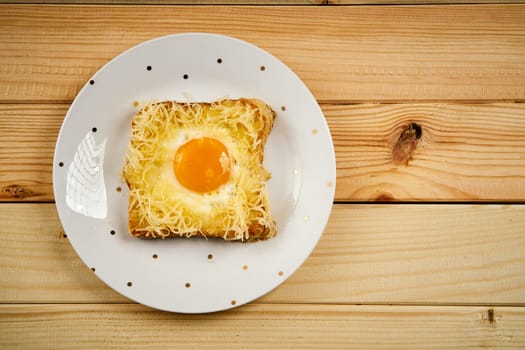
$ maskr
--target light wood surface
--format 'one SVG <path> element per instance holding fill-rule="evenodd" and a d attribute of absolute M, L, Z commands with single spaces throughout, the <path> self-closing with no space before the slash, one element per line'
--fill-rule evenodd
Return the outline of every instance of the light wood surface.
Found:
<path fill-rule="evenodd" d="M 525 205 L 383 205 L 341 204 L 335 206 L 325 234 L 307 262 L 282 286 L 263 298 L 261 302 L 282 303 L 346 303 L 481 304 L 525 305 L 525 230 Z M 0 204 L 1 235 L 4 239 L 0 249 L 0 302 L 9 303 L 37 302 L 54 303 L 61 302 L 94 303 L 125 302 L 126 299 L 111 291 L 80 261 L 63 233 L 53 204 Z"/>
<path fill-rule="evenodd" d="M 282 5 L 381 5 L 411 4 L 416 5 L 445 4 L 473 4 L 496 3 L 513 4 L 524 3 L 524 0 L 148 0 L 148 5 L 244 5 L 271 5 L 275 6 Z M 0 3 L 39 4 L 139 4 L 143 4 L 145 0 L 0 0 Z"/>
<path fill-rule="evenodd" d="M 334 140 L 338 167 L 338 175 L 335 200 L 342 201 L 525 201 L 525 104 L 510 103 L 488 104 L 406 104 L 393 104 L 322 105 Z M 55 142 L 61 123 L 69 106 L 65 104 L 0 104 L 0 137 L 6 146 L 0 149 L 0 167 L 6 172 L 0 178 L 0 201 L 53 201 L 52 176 L 52 165 Z M 402 133 L 412 123 L 417 123 L 421 128 L 422 135 L 406 164 L 395 162 L 396 145 Z"/>
<path fill-rule="evenodd" d="M 148 0 L 147 5 L 272 5 L 276 6 L 281 5 L 318 5 L 327 4 L 325 0 Z M 145 4 L 145 0 L 0 0 L 0 3 L 35 4 L 99 4 L 112 5 L 119 4 L 123 5 L 130 4 Z"/>
<path fill-rule="evenodd" d="M 472 5 L 489 3 L 518 4 L 524 3 L 524 0 L 328 0 L 328 5 L 396 5 L 401 4 L 414 5 L 445 4 L 472 4 Z"/>
<path fill-rule="evenodd" d="M 98 69 L 119 53 L 145 40 L 158 36 L 189 31 L 216 32 L 244 39 L 269 51 L 292 68 L 322 102 L 402 101 L 425 100 L 462 100 L 477 101 L 496 100 L 525 101 L 525 20 L 525 7 L 512 5 L 478 5 L 474 12 L 470 6 L 368 6 L 346 7 L 318 6 L 276 7 L 148 6 L 43 6 L 0 5 L 0 75 L 0 102 L 30 101 L 51 101 L 70 102 L 79 90 Z"/>
<path fill-rule="evenodd" d="M 266 0 L 199 0 L 205 6 L 170 6 L 185 0 L 157 0 L 158 5 L 120 6 L 118 0 L 64 0 L 76 5 L 16 5 L 0 3 L 0 101 L 0 349 L 115 349 L 202 348 L 363 349 L 478 348 L 525 349 L 525 103 L 525 6 L 516 1 L 474 1 L 511 4 L 475 4 L 469 0 L 328 0 L 282 0 L 265 7 Z M 337 161 L 336 203 L 322 239 L 305 264 L 280 287 L 251 304 L 225 312 L 203 315 L 178 315 L 155 310 L 135 304 L 107 287 L 76 255 L 57 217 L 52 188 L 53 151 L 60 126 L 74 96 L 96 71 L 116 55 L 141 42 L 162 35 L 191 31 L 216 32 L 244 39 L 267 50 L 290 66 L 309 87 L 324 110 L 335 145 Z M 233 2 L 241 6 L 213 6 Z"/>
<path fill-rule="evenodd" d="M 493 348 L 504 349 L 517 349 L 525 346 L 525 307 L 445 307 L 317 305 L 250 305 L 219 314 L 195 315 L 179 315 L 159 312 L 137 305 L 55 305 L 0 305 L 0 347 L 12 349 L 25 349 L 25 344 L 44 344 L 41 349 L 97 349 L 111 344 L 113 349 L 164 349 L 168 348 L 201 349 L 227 348 L 232 349 L 303 349 L 308 348 L 331 349 L 421 349 L 421 343 L 428 349 L 460 348 L 465 349 Z M 27 340 L 21 345 L 19 339 Z"/>

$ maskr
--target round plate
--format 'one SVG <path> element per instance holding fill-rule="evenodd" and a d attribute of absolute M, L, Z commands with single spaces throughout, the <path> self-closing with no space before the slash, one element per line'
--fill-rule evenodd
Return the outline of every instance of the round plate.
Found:
<path fill-rule="evenodd" d="M 131 299 L 154 308 L 182 313 L 199 313 L 223 310 L 247 303 L 267 293 L 285 281 L 306 259 L 322 235 L 332 207 L 335 187 L 335 159 L 333 145 L 326 121 L 314 97 L 297 76 L 279 60 L 263 50 L 243 41 L 229 37 L 200 33 L 191 33 L 166 36 L 143 43 L 121 54 L 102 68 L 85 84 L 72 104 L 63 123 L 56 145 L 53 176 L 55 198 L 61 222 L 75 250 L 88 267 L 111 288 Z M 127 229 L 127 213 L 128 191 L 121 174 L 130 133 L 130 120 L 143 102 L 152 100 L 211 101 L 225 97 L 234 98 L 259 98 L 273 107 L 277 116 L 265 150 L 265 166 L 273 175 L 267 184 L 272 211 L 277 223 L 278 235 L 271 240 L 254 243 L 242 243 L 203 238 L 156 240 L 143 240 L 131 237 Z"/>

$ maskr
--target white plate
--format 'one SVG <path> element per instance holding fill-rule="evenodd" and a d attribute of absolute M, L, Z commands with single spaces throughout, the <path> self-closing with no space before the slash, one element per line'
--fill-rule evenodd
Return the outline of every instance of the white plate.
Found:
<path fill-rule="evenodd" d="M 263 50 L 240 40 L 224 36 L 199 33 L 166 36 L 142 43 L 118 56 L 96 73 L 81 90 L 69 110 L 61 128 L 55 151 L 53 178 L 55 199 L 62 224 L 75 250 L 88 267 L 111 288 L 131 299 L 154 308 L 175 312 L 196 313 L 219 311 L 247 303 L 267 293 L 285 281 L 306 259 L 322 235 L 332 207 L 335 185 L 335 159 L 332 141 L 325 119 L 314 97 L 297 76 L 279 60 Z M 120 175 L 129 138 L 130 120 L 137 108 L 134 104 L 150 100 L 210 101 L 224 97 L 250 97 L 262 99 L 277 112 L 275 124 L 266 146 L 265 165 L 272 175 L 268 188 L 273 213 L 277 222 L 278 236 L 268 241 L 247 244 L 203 239 L 142 240 L 131 237 L 127 230 L 127 188 Z"/>

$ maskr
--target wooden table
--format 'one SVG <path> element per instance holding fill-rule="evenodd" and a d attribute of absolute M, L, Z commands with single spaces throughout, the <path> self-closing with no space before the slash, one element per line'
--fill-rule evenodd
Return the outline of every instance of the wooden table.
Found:
<path fill-rule="evenodd" d="M 88 1 L 88 5 L 60 4 L 0 4 L 0 289 L 0 349 L 112 349 L 222 348 L 372 348 L 525 348 L 525 103 L 525 4 L 493 4 L 433 5 L 356 5 L 381 1 L 282 1 L 290 6 L 178 6 L 179 1 L 156 1 L 157 5 L 120 6 L 114 1 Z M 215 32 L 242 38 L 270 52 L 290 66 L 311 89 L 325 113 L 335 144 L 338 170 L 336 196 L 332 215 L 321 241 L 306 263 L 281 287 L 253 303 L 225 312 L 201 315 L 170 314 L 135 304 L 106 287 L 76 256 L 58 220 L 52 190 L 52 156 L 59 127 L 73 98 L 94 72 L 114 56 L 145 40 L 162 35 L 192 31 Z"/>

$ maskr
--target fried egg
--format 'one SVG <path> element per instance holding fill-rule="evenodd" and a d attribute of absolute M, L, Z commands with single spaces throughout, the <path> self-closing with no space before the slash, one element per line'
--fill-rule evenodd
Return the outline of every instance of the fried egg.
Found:
<path fill-rule="evenodd" d="M 162 169 L 159 182 L 155 188 L 156 191 L 164 191 L 168 197 L 177 198 L 197 215 L 209 215 L 214 207 L 225 206 L 229 204 L 234 196 L 235 184 L 239 182 L 239 167 L 236 160 L 239 156 L 235 144 L 226 131 L 204 127 L 193 127 L 175 129 L 167 134 L 165 139 L 160 139 L 164 156 L 162 160 Z"/>

